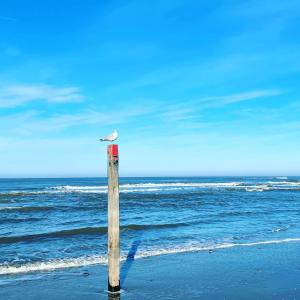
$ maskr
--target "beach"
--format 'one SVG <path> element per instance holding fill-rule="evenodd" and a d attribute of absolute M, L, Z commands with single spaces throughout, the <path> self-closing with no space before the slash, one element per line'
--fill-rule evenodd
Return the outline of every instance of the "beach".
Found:
<path fill-rule="evenodd" d="M 300 33 L 300 1 L 260 0 L 212 1 L 147 1 L 135 0 L 113 1 L 30 1 L 0 1 L 0 296 L 0 300 L 148 300 L 300 300 L 300 87 Z"/>
<path fill-rule="evenodd" d="M 121 299 L 299 299 L 299 266 L 300 256 L 299 198 L 300 182 L 299 177 L 138 177 L 134 178 L 120 178 L 121 246 Z M 0 299 L 107 299 L 107 185 L 106 178 L 58 178 L 54 179 L 0 179 Z"/>
<path fill-rule="evenodd" d="M 121 299 L 259 299 L 300 299 L 300 242 L 284 242 L 280 243 L 236 247 L 225 249 L 219 249 L 212 252 L 205 251 L 163 255 L 123 262 L 121 277 L 122 286 Z M 17 281 L 0 286 L 0 298 L 15 300 L 19 299 L 28 300 L 43 299 L 47 300 L 62 299 L 107 299 L 107 273 L 106 266 L 100 265 L 86 267 L 74 268 L 64 271 L 60 271 L 40 273 L 38 277 L 31 277 L 30 274 L 20 275 Z"/>

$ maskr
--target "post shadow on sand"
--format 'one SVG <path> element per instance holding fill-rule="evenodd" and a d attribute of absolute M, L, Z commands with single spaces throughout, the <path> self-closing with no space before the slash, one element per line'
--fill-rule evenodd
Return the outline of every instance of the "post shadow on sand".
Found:
<path fill-rule="evenodd" d="M 139 234 L 139 239 L 134 240 L 128 253 L 125 261 L 122 265 L 120 271 L 120 285 L 121 289 L 123 288 L 125 280 L 126 279 L 130 269 L 135 259 L 135 256 L 139 246 L 141 243 L 142 242 L 141 237 L 144 234 L 142 233 Z M 108 300 L 120 300 L 121 298 L 121 294 L 119 293 L 108 293 Z"/>
<path fill-rule="evenodd" d="M 125 281 L 131 267 L 135 259 L 135 256 L 138 248 L 141 243 L 141 239 L 138 239 L 133 242 L 129 251 L 127 255 L 126 260 L 122 266 L 120 272 L 120 287 L 123 288 L 124 284 Z"/>
<path fill-rule="evenodd" d="M 126 278 L 133 263 L 134 262 L 136 253 L 141 241 L 142 240 L 138 239 L 133 242 L 129 251 L 127 255 L 126 260 L 122 266 L 120 272 L 120 286 L 122 289 Z M 120 293 L 108 293 L 108 300 L 119 300 L 122 298 L 121 297 Z"/>

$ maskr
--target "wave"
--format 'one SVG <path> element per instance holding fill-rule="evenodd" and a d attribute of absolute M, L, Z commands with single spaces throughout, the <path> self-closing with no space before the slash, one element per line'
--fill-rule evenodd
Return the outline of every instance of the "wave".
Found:
<path fill-rule="evenodd" d="M 60 269 L 64 269 L 78 267 L 82 267 L 92 265 L 107 265 L 107 257 L 103 255 L 104 256 L 85 256 L 77 258 L 63 259 L 59 259 L 47 261 L 22 264 L 5 265 L 0 265 L 0 275 L 8 275 L 24 273 L 39 272 L 47 272 L 54 271 Z M 286 243 L 293 242 L 300 242 L 300 238 L 285 238 L 287 239 L 275 240 L 271 240 L 255 242 L 243 243 L 230 243 L 218 244 L 213 246 L 201 245 L 194 245 L 178 246 L 171 249 L 157 249 L 145 251 L 135 256 L 135 259 L 139 259 L 163 255 L 193 252 L 205 251 L 212 250 L 225 249 L 237 247 L 248 247 L 262 245 L 266 245 Z M 121 261 L 125 261 L 127 259 L 126 255 L 121 256 Z"/>
<path fill-rule="evenodd" d="M 280 190 L 277 188 L 275 188 L 271 186 L 265 185 L 262 185 L 258 186 L 251 186 L 245 187 L 245 191 L 248 192 L 262 192 L 276 190 Z"/>
<path fill-rule="evenodd" d="M 256 191 L 261 192 L 271 190 L 296 190 L 300 189 L 300 182 L 281 181 L 277 182 L 272 182 L 253 184 L 249 183 L 239 182 L 201 183 L 149 183 L 127 184 L 120 184 L 120 193 L 141 193 L 146 192 L 167 191 L 171 191 L 203 189 L 231 189 L 244 190 L 247 192 L 251 192 Z M 79 193 L 107 193 L 107 186 L 60 186 L 58 187 L 51 188 L 62 193 L 70 193 L 74 192 Z"/>
<path fill-rule="evenodd" d="M 190 182 L 181 182 L 159 183 L 147 183 L 125 184 L 120 184 L 120 193 L 130 193 L 162 191 L 171 191 L 193 189 L 243 189 L 247 191 L 252 191 L 256 190 L 258 191 L 262 191 L 274 188 L 277 189 L 283 185 L 288 186 L 300 186 L 300 182 L 291 182 L 284 181 L 280 182 L 271 182 L 260 184 L 254 184 L 242 182 L 198 182 L 194 183 Z M 47 188 L 52 192 L 54 191 L 62 193 L 107 193 L 107 186 L 76 186 L 67 185 L 63 186 L 59 186 Z"/>
<path fill-rule="evenodd" d="M 187 183 L 183 182 L 157 183 L 148 183 L 126 184 L 120 184 L 120 193 L 143 193 L 161 191 L 169 191 L 197 189 L 232 189 L 243 190 L 247 192 L 259 192 L 275 190 L 300 190 L 300 181 L 296 180 L 290 181 L 284 180 L 286 177 L 277 177 L 277 178 L 285 181 L 271 181 L 262 183 L 240 182 L 225 182 Z M 62 186 L 58 186 L 48 187 L 41 190 L 35 190 L 11 191 L 1 192 L 0 195 L 3 196 L 7 195 L 10 196 L 14 195 L 19 196 L 47 194 L 81 193 L 86 193 L 107 194 L 107 185 L 97 186 L 88 186 L 64 185 Z"/>
<path fill-rule="evenodd" d="M 230 187 L 237 186 L 241 185 L 241 182 L 234 182 L 206 183 L 181 183 L 178 182 L 174 183 L 151 183 L 131 184 L 124 184 L 119 186 L 127 188 L 132 187 L 146 188 L 153 187 Z"/>
<path fill-rule="evenodd" d="M 231 183 L 149 183 L 127 184 L 123 184 L 119 185 L 121 193 L 144 192 L 163 191 L 168 191 L 184 189 L 191 188 L 201 188 L 220 187 L 218 188 L 225 187 L 234 187 L 240 185 L 236 181 Z M 64 186 L 51 187 L 48 189 L 55 190 L 61 192 L 68 192 L 91 193 L 107 193 L 107 186 L 73 186 L 68 185 Z"/>
<path fill-rule="evenodd" d="M 103 189 L 101 188 L 103 187 L 91 187 L 90 189 L 77 187 L 73 186 L 75 187 L 67 187 L 51 190 L 48 189 L 39 191 L 11 191 L 3 193 L 2 195 L 17 196 L 37 195 L 46 194 L 60 194 L 77 193 L 98 194 L 107 194 L 107 188 Z M 141 192 L 139 193 L 145 192 L 166 191 L 178 190 L 181 188 L 158 188 L 136 189 L 124 189 L 120 186 L 120 193 L 134 193 Z"/>
<path fill-rule="evenodd" d="M 35 194 L 39 195 L 40 194 L 46 194 L 50 192 L 46 190 L 30 191 L 32 190 L 10 190 L 12 191 L 8 191 L 0 192 L 0 195 L 3 197 L 14 196 L 18 195 L 17 196 L 36 195 Z"/>
<path fill-rule="evenodd" d="M 287 226 L 275 228 L 273 229 L 272 230 L 273 233 L 284 231 L 287 231 L 291 225 L 287 225 Z"/>
<path fill-rule="evenodd" d="M 273 191 L 295 191 L 300 190 L 300 182 L 296 181 L 296 182 L 285 181 L 281 181 L 277 182 L 270 181 L 265 184 L 261 184 L 250 186 L 245 186 L 246 191 L 249 192 L 254 192 Z"/>
<path fill-rule="evenodd" d="M 10 212 L 14 211 L 19 212 L 27 212 L 44 211 L 48 211 L 53 209 L 53 207 L 47 206 L 13 206 L 11 207 L 1 207 L 0 210 L 2 212 Z"/>
<path fill-rule="evenodd" d="M 64 237 L 62 238 L 70 237 L 78 235 L 90 235 L 107 234 L 107 226 L 102 227 L 88 227 L 63 230 L 51 232 L 32 234 L 28 235 L 12 236 L 0 237 L 0 244 L 7 244 L 21 242 L 34 241 L 43 239 L 54 238 L 59 238 Z M 170 228 L 182 226 L 188 226 L 188 223 L 176 223 L 172 224 L 168 223 L 166 224 L 149 224 L 151 225 L 143 224 L 132 224 L 124 225 L 120 226 L 121 231 L 134 231 L 145 230 Z"/>
<path fill-rule="evenodd" d="M 42 220 L 41 218 L 37 218 L 31 217 L 33 218 L 11 218 L 3 219 L 1 220 L 1 224 L 2 224 L 9 223 L 7 224 L 15 223 L 30 222 L 34 222 Z"/>
<path fill-rule="evenodd" d="M 35 272 L 39 271 L 43 272 L 48 271 L 53 271 L 59 269 L 71 268 L 76 267 L 86 266 L 98 264 L 107 264 L 107 259 L 103 256 L 93 256 L 91 257 L 84 257 L 69 259 L 59 259 L 50 261 L 40 262 L 29 263 L 21 265 L 0 265 L 0 275 L 5 275 L 23 273 Z"/>

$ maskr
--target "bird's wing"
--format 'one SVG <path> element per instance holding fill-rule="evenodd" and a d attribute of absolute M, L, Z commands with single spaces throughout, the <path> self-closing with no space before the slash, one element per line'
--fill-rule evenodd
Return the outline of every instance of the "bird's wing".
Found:
<path fill-rule="evenodd" d="M 100 139 L 100 141 L 110 141 L 112 136 L 112 134 L 108 135 L 107 135 Z"/>
<path fill-rule="evenodd" d="M 112 139 L 115 140 L 118 138 L 118 132 L 116 131 L 115 130 L 111 136 Z"/>
<path fill-rule="evenodd" d="M 103 140 L 109 140 L 110 139 L 110 135 L 108 135 L 104 137 Z"/>
<path fill-rule="evenodd" d="M 118 134 L 115 130 L 114 132 L 98 140 L 103 141 L 113 141 L 117 139 L 118 138 Z"/>

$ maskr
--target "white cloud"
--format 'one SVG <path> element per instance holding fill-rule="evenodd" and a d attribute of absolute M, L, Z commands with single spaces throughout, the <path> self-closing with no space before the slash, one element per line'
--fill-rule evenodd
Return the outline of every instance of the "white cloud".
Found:
<path fill-rule="evenodd" d="M 145 105 L 142 107 L 137 106 L 128 108 L 119 108 L 118 111 L 105 111 L 86 109 L 76 113 L 70 114 L 51 114 L 46 116 L 41 112 L 32 110 L 19 113 L 10 114 L 5 116 L 0 116 L 0 134 L 9 135 L 14 135 L 29 136 L 33 134 L 43 133 L 47 133 L 75 127 L 79 127 L 90 126 L 96 128 L 100 128 L 102 127 L 121 124 L 127 122 L 135 122 L 137 118 L 145 116 L 153 111 L 153 107 Z"/>
<path fill-rule="evenodd" d="M 92 128 L 103 127 L 131 122 L 136 122 L 141 118 L 153 122 L 176 123 L 181 129 L 183 125 L 191 128 L 202 128 L 213 124 L 203 120 L 202 115 L 203 110 L 212 108 L 216 108 L 241 102 L 250 101 L 256 99 L 278 95 L 283 92 L 279 90 L 256 90 L 222 96 L 213 96 L 190 100 L 169 104 L 163 104 L 163 102 L 153 101 L 153 103 L 147 104 L 143 103 L 143 105 L 137 103 L 120 107 L 116 109 L 97 109 L 99 110 L 86 109 L 75 112 L 71 114 L 44 114 L 44 112 L 34 111 L 24 111 L 21 113 L 1 116 L 0 121 L 2 132 L 8 132 L 19 135 L 31 135 L 37 133 L 59 131 L 65 129 L 77 127 L 88 126 Z M 45 100 L 55 102 L 69 100 L 67 93 L 54 93 Z M 27 97 L 31 99 L 36 97 L 36 89 L 26 89 Z"/>
<path fill-rule="evenodd" d="M 281 95 L 283 92 L 280 90 L 259 90 L 255 91 L 252 91 L 241 93 L 234 94 L 223 96 L 203 97 L 199 102 L 203 102 L 216 106 L 229 104 L 241 102 L 258 99 L 259 98 Z"/>
<path fill-rule="evenodd" d="M 237 93 L 229 95 L 203 97 L 199 99 L 194 99 L 185 101 L 181 101 L 180 103 L 168 105 L 165 108 L 165 110 L 157 114 L 157 116 L 162 118 L 166 121 L 170 122 L 190 122 L 191 127 L 199 127 L 199 124 L 202 128 L 204 123 L 200 121 L 202 112 L 204 110 L 215 108 L 221 108 L 227 105 L 243 102 L 250 101 L 262 98 L 280 95 L 284 92 L 280 90 L 270 90 L 259 90 L 249 91 L 241 93 Z M 205 123 L 206 126 L 209 123 Z"/>
<path fill-rule="evenodd" d="M 0 88 L 0 107 L 13 107 L 35 101 L 45 101 L 54 103 L 77 102 L 82 100 L 83 98 L 78 87 L 58 87 L 50 85 L 42 84 L 31 84 L 33 85 L 25 84 L 15 85 L 7 86 Z"/>

